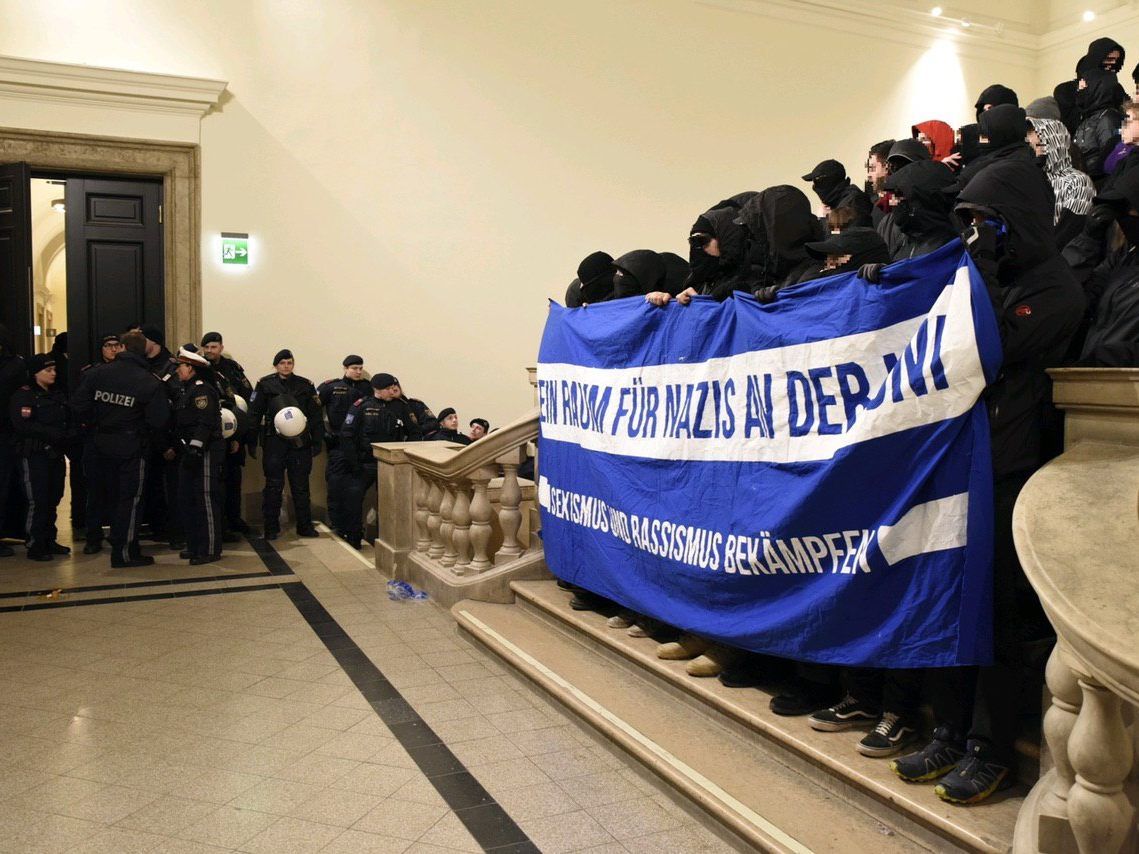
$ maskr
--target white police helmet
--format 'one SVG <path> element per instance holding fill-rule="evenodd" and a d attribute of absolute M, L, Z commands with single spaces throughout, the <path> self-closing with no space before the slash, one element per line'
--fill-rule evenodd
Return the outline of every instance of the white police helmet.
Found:
<path fill-rule="evenodd" d="M 287 438 L 293 438 L 303 433 L 307 426 L 307 420 L 305 414 L 296 406 L 286 406 L 276 413 L 273 420 L 274 426 L 278 434 Z"/>
<path fill-rule="evenodd" d="M 220 409 L 220 414 L 222 430 L 222 434 L 225 439 L 229 439 L 236 433 L 238 426 L 236 415 L 229 409 L 224 407 Z"/>
<path fill-rule="evenodd" d="M 248 404 L 245 399 L 241 395 L 234 395 L 235 402 L 237 409 L 244 413 L 248 413 Z"/>

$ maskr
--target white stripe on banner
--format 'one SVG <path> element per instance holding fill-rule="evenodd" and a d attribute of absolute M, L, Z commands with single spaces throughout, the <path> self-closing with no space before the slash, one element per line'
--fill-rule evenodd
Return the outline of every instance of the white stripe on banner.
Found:
<path fill-rule="evenodd" d="M 917 427 L 939 423 L 968 412 L 986 385 L 975 338 L 968 267 L 961 266 L 927 314 L 881 329 L 837 338 L 767 350 L 745 352 L 702 362 L 610 369 L 541 362 L 538 368 L 542 436 L 610 454 L 665 460 L 744 461 L 784 463 L 828 460 L 845 447 Z"/>
<path fill-rule="evenodd" d="M 878 542 L 880 550 L 890 566 L 916 555 L 964 547 L 967 541 L 968 492 L 955 495 L 911 507 L 895 525 L 878 527 Z"/>

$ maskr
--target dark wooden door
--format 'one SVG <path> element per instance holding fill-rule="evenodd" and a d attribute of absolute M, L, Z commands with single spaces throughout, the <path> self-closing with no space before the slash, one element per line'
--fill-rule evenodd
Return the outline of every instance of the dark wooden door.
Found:
<path fill-rule="evenodd" d="M 26 163 L 0 165 L 0 322 L 7 327 L 14 351 L 26 357 L 34 351 L 34 305 L 32 271 L 32 243 L 30 201 L 30 170 Z"/>
<path fill-rule="evenodd" d="M 162 181 L 97 178 L 68 178 L 66 189 L 66 245 L 67 259 L 68 343 L 73 373 L 98 353 L 98 337 L 107 332 L 120 332 L 134 324 L 152 323 L 164 329 L 164 260 L 161 215 Z"/>

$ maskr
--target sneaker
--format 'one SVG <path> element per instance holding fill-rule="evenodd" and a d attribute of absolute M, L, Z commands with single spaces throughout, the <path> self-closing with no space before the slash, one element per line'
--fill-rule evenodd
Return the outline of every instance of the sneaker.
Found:
<path fill-rule="evenodd" d="M 769 703 L 770 710 L 775 714 L 782 716 L 796 716 L 807 715 L 835 701 L 838 691 L 832 686 L 800 679 L 779 694 L 772 697 Z"/>
<path fill-rule="evenodd" d="M 678 640 L 659 644 L 656 654 L 661 660 L 690 660 L 704 653 L 711 645 L 709 641 L 691 634 L 684 634 Z"/>
<path fill-rule="evenodd" d="M 627 611 L 622 611 L 619 613 L 609 618 L 606 623 L 609 628 L 620 629 L 629 629 L 633 624 L 635 615 Z"/>
<path fill-rule="evenodd" d="M 578 589 L 571 598 L 569 602 L 571 609 L 578 611 L 593 611 L 604 606 L 604 599 L 590 592 L 583 589 Z"/>
<path fill-rule="evenodd" d="M 1013 781 L 1009 767 L 999 762 L 983 743 L 971 741 L 965 754 L 951 771 L 946 774 L 934 789 L 938 797 L 947 802 L 966 805 L 978 803 L 997 791 L 1011 786 Z"/>
<path fill-rule="evenodd" d="M 930 742 L 919 751 L 903 756 L 891 761 L 890 768 L 898 777 L 907 782 L 928 782 L 939 778 L 951 771 L 964 755 L 964 743 L 947 727 L 936 727 Z"/>
<path fill-rule="evenodd" d="M 875 706 L 858 700 L 848 693 L 840 702 L 832 706 L 811 713 L 807 721 L 813 730 L 825 732 L 837 732 L 873 724 L 881 714 L 881 710 Z"/>
<path fill-rule="evenodd" d="M 892 712 L 884 712 L 873 730 L 860 741 L 857 746 L 858 752 L 865 756 L 877 758 L 893 755 L 918 737 L 918 731 L 910 719 Z"/>

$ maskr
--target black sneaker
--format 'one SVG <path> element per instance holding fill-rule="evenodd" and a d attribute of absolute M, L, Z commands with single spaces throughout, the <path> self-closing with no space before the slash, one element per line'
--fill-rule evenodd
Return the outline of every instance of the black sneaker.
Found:
<path fill-rule="evenodd" d="M 951 771 L 943 777 L 934 790 L 938 797 L 945 801 L 958 804 L 969 805 L 982 801 L 997 791 L 1011 786 L 1013 782 L 1010 768 L 997 760 L 990 749 L 980 742 L 970 742 L 965 754 Z"/>
<path fill-rule="evenodd" d="M 578 590 L 577 586 L 567 581 L 560 579 L 558 579 L 556 583 L 557 587 L 564 590 L 571 591 Z"/>
<path fill-rule="evenodd" d="M 578 588 L 569 602 L 571 609 L 581 611 L 594 611 L 604 607 L 607 601 L 604 598 L 585 590 Z"/>
<path fill-rule="evenodd" d="M 316 530 L 314 526 L 308 525 L 310 526 L 302 526 L 297 528 L 297 536 L 304 538 L 320 538 L 320 533 Z"/>
<path fill-rule="evenodd" d="M 869 757 L 878 758 L 892 755 L 916 739 L 920 732 L 910 719 L 892 712 L 884 712 L 873 730 L 864 737 L 857 745 L 858 752 Z"/>
<path fill-rule="evenodd" d="M 859 727 L 872 725 L 879 717 L 882 712 L 879 708 L 868 703 L 864 703 L 847 694 L 840 702 L 830 707 L 813 712 L 808 719 L 809 725 L 815 730 L 825 732 L 837 732 Z"/>
<path fill-rule="evenodd" d="M 780 693 L 772 697 L 769 703 L 770 710 L 775 714 L 782 716 L 796 716 L 807 715 L 834 701 L 838 692 L 831 686 L 800 679 L 788 686 Z"/>
<path fill-rule="evenodd" d="M 898 777 L 907 782 L 928 782 L 939 778 L 951 771 L 964 755 L 964 741 L 960 739 L 947 727 L 935 727 L 931 741 L 919 751 L 907 755 L 891 761 L 890 768 Z"/>

